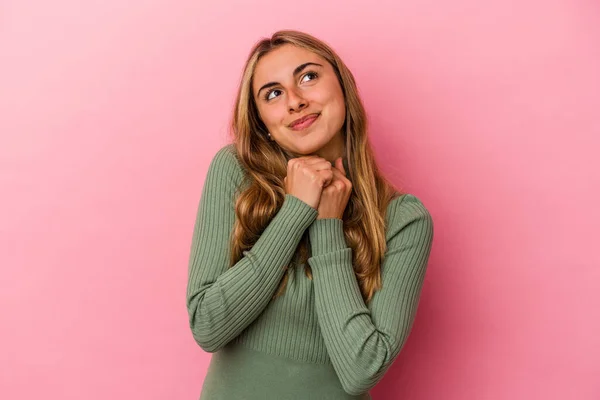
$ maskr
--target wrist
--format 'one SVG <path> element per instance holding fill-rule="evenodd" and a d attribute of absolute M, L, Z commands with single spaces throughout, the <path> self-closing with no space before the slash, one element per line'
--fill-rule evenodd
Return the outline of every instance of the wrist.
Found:
<path fill-rule="evenodd" d="M 343 220 L 339 218 L 322 218 L 314 221 L 309 227 L 309 235 L 310 239 L 312 256 L 316 256 L 322 254 L 342 249 L 348 247 L 345 238 L 343 227 Z"/>

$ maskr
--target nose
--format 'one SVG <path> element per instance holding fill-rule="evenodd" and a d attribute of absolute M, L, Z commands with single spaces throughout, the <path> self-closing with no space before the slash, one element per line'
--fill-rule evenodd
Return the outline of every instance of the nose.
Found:
<path fill-rule="evenodd" d="M 297 111 L 301 110 L 307 106 L 307 102 L 306 101 L 300 94 L 293 90 L 292 90 L 288 92 L 288 107 L 290 112 Z"/>

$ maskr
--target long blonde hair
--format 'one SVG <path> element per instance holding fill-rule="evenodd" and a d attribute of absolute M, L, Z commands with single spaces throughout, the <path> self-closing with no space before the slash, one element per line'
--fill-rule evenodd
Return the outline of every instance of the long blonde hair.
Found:
<path fill-rule="evenodd" d="M 346 117 L 342 130 L 345 136 L 346 152 L 349 168 L 346 173 L 353 186 L 352 193 L 343 216 L 343 225 L 346 242 L 352 249 L 353 266 L 364 302 L 369 302 L 375 291 L 381 288 L 380 264 L 386 249 L 385 228 L 385 214 L 388 204 L 399 192 L 379 171 L 368 139 L 366 114 L 352 74 L 336 53 L 325 43 L 306 33 L 293 30 L 281 30 L 255 44 L 250 53 L 245 65 L 234 108 L 231 128 L 239 161 L 246 173 L 245 187 L 241 189 L 235 203 L 236 219 L 230 243 L 230 268 L 243 257 L 243 251 L 250 250 L 281 206 L 286 194 L 283 180 L 287 173 L 287 161 L 292 155 L 265 136 L 268 132 L 260 117 L 252 92 L 253 75 L 259 58 L 285 44 L 291 44 L 311 51 L 328 61 L 336 73 L 344 95 L 346 107 Z M 307 229 L 297 248 L 298 262 L 305 264 L 305 275 L 312 280 L 311 268 L 307 261 L 310 247 Z M 286 272 L 274 297 L 283 293 L 289 276 Z"/>

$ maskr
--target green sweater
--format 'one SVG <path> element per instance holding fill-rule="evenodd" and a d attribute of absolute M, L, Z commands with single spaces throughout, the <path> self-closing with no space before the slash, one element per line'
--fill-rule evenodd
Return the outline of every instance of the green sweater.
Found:
<path fill-rule="evenodd" d="M 368 391 L 378 383 L 398 355 L 412 329 L 433 239 L 433 222 L 430 214 L 418 198 L 409 194 L 400 195 L 389 204 L 386 219 L 387 250 L 381 266 L 383 288 L 375 292 L 369 305 L 365 305 L 352 267 L 352 250 L 345 242 L 342 219 L 317 219 L 318 211 L 293 195 L 286 194 L 283 204 L 254 245 L 232 268 L 228 268 L 230 236 L 235 219 L 235 191 L 242 183 L 244 175 L 233 144 L 228 144 L 217 152 L 210 164 L 199 204 L 192 240 L 186 301 L 193 338 L 202 349 L 213 354 L 202 388 L 200 399 L 370 399 Z M 311 256 L 308 261 L 313 273 L 312 281 L 304 273 L 304 265 L 294 263 L 298 243 L 307 228 L 311 244 Z M 273 300 L 273 296 L 290 261 L 292 266 L 285 293 Z"/>

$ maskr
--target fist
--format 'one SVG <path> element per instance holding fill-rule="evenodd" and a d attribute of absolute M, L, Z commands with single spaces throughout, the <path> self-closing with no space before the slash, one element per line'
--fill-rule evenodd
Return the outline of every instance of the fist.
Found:
<path fill-rule="evenodd" d="M 352 191 L 352 183 L 346 178 L 346 174 L 341 157 L 335 160 L 335 167 L 331 168 L 333 178 L 329 184 L 323 188 L 318 208 L 318 215 L 317 219 L 336 218 L 342 219 L 346 207 Z"/>

